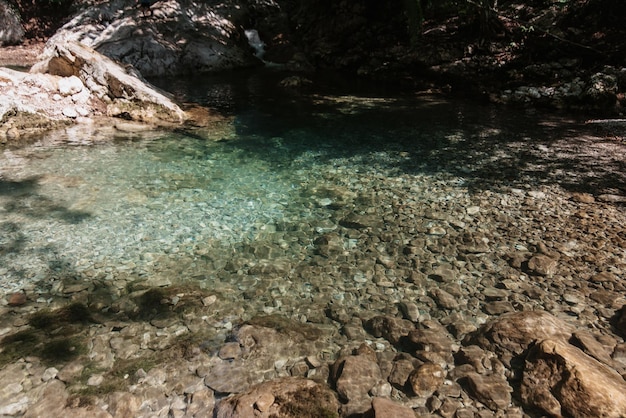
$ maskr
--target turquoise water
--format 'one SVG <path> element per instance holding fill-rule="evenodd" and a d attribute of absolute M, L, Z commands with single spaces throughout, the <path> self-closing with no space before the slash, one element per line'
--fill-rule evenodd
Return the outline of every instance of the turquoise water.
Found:
<path fill-rule="evenodd" d="M 515 240 L 520 227 L 491 207 L 511 198 L 511 189 L 547 186 L 585 188 L 610 185 L 603 175 L 573 167 L 585 158 L 555 142 L 555 132 L 579 132 L 583 128 L 574 122 L 461 101 L 449 101 L 437 96 L 408 94 L 379 87 L 354 94 L 349 87 L 323 82 L 307 92 L 288 92 L 277 87 L 278 76 L 241 75 L 216 77 L 192 85 L 163 80 L 157 82 L 181 99 L 202 102 L 233 118 L 224 129 L 204 136 L 187 132 L 156 132 L 113 141 L 58 134 L 19 149 L 3 148 L 0 165 L 0 284 L 7 293 L 25 288 L 61 294 L 68 281 L 102 281 L 121 292 L 131 283 L 144 282 L 153 286 L 189 282 L 214 290 L 236 305 L 247 300 L 242 317 L 278 311 L 301 318 L 320 316 L 329 301 L 384 311 L 392 303 L 417 297 L 424 292 L 407 282 L 416 263 L 403 251 L 408 244 L 417 245 L 424 260 L 433 265 L 454 262 L 456 254 L 434 249 L 463 239 L 463 234 L 496 237 L 499 229 L 513 228 L 511 235 L 497 244 L 510 248 L 527 243 Z M 486 273 L 506 264 L 498 254 L 488 258 Z M 480 277 L 483 272 L 469 269 L 466 274 Z M 484 215 L 476 216 L 473 208 L 480 206 Z M 507 215 L 515 218 L 517 208 Z"/>

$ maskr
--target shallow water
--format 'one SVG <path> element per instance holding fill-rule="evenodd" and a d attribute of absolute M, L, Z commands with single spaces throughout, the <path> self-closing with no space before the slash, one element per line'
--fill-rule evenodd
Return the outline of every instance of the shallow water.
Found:
<path fill-rule="evenodd" d="M 351 87 L 321 84 L 315 92 L 298 93 L 281 91 L 276 84 L 278 75 L 237 74 L 231 77 L 215 77 L 191 86 L 162 80 L 157 81 L 181 99 L 200 101 L 234 117 L 231 129 L 213 140 L 184 133 L 159 132 L 130 141 L 97 142 L 69 137 L 48 138 L 22 149 L 5 149 L 0 157 L 0 285 L 5 292 L 29 289 L 62 293 L 68 278 L 103 281 L 119 289 L 136 280 L 158 285 L 192 282 L 221 293 L 235 304 L 247 299 L 242 318 L 261 313 L 281 312 L 304 319 L 325 307 L 329 299 L 364 309 L 386 310 L 385 305 L 421 291 L 401 289 L 412 266 L 392 263 L 412 239 L 423 239 L 425 249 L 437 242 L 447 229 L 494 232 L 507 222 L 494 213 L 487 224 L 472 217 L 486 191 L 510 196 L 510 188 L 535 189 L 541 184 L 579 191 L 601 188 L 613 190 L 625 183 L 611 173 L 611 160 L 602 167 L 585 167 L 584 151 L 563 147 L 559 141 L 575 135 L 579 139 L 586 128 L 575 122 L 436 97 L 390 93 L 381 88 L 349 95 Z M 452 261 L 454 256 L 429 250 L 427 258 L 434 264 Z M 371 281 L 376 281 L 379 294 L 372 298 Z M 511 247 L 528 245 L 522 241 L 505 243 Z M 467 273 L 481 276 L 484 272 L 471 270 Z"/>

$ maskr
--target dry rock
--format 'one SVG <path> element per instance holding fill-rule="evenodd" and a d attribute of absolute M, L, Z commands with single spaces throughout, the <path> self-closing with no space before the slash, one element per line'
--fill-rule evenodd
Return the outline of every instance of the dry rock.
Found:
<path fill-rule="evenodd" d="M 523 404 L 539 408 L 553 416 L 592 417 L 626 417 L 626 382 L 618 373 L 589 356 L 574 346 L 560 340 L 546 339 L 534 346 L 527 357 L 520 393 Z"/>
<path fill-rule="evenodd" d="M 552 277 L 557 271 L 558 265 L 558 261 L 548 256 L 542 254 L 538 254 L 530 258 L 528 262 L 528 268 L 530 272 L 538 275 Z"/>
<path fill-rule="evenodd" d="M 524 353 L 533 342 L 547 337 L 556 340 L 567 341 L 574 331 L 574 327 L 544 311 L 524 311 L 522 312 L 506 313 L 496 318 L 482 327 L 474 334 L 466 338 L 466 342 L 472 342 L 485 349 L 496 353 L 505 365 L 510 367 L 512 359 Z"/>
<path fill-rule="evenodd" d="M 424 398 L 428 398 L 442 385 L 445 379 L 445 372 L 440 365 L 432 363 L 425 363 L 410 374 L 408 380 L 415 395 Z"/>
<path fill-rule="evenodd" d="M 492 375 L 486 376 L 472 373 L 467 376 L 467 380 L 470 392 L 476 399 L 494 411 L 507 409 L 511 402 L 511 395 L 512 389 L 504 377 L 497 375 Z"/>
<path fill-rule="evenodd" d="M 377 397 L 372 400 L 372 407 L 374 414 L 374 418 L 407 418 L 414 417 L 415 415 L 412 409 L 406 406 L 397 403 L 389 399 Z"/>

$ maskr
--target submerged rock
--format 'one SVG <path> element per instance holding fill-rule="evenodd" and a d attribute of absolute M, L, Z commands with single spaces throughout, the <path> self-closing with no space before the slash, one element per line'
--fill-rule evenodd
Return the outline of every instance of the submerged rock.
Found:
<path fill-rule="evenodd" d="M 305 417 L 338 416 L 339 403 L 333 392 L 326 386 L 307 379 L 297 378 L 281 378 L 258 385 L 243 393 L 225 399 L 216 406 L 215 416 L 219 418 L 254 417 L 266 418 L 271 417 L 277 418 L 286 417 Z"/>

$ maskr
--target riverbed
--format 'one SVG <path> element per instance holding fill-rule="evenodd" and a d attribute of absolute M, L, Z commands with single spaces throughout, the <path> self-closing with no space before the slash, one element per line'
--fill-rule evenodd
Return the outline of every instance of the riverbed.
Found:
<path fill-rule="evenodd" d="M 6 359 L 43 371 L 72 364 L 99 364 L 90 375 L 82 372 L 65 382 L 70 393 L 101 385 L 86 380 L 115 368 L 121 360 L 138 359 L 169 347 L 175 339 L 186 335 L 206 355 L 215 355 L 241 325 L 268 317 L 323 329 L 324 343 L 315 343 L 322 362 L 331 361 L 347 349 L 365 342 L 377 353 L 402 351 L 361 324 L 376 316 L 396 316 L 419 324 L 434 321 L 447 330 L 456 345 L 492 318 L 508 312 L 540 309 L 623 344 L 608 323 L 624 302 L 626 258 L 624 143 L 573 117 L 451 99 L 432 93 L 406 93 L 384 86 L 367 87 L 329 80 L 287 91 L 278 86 L 279 75 L 241 74 L 211 77 L 191 85 L 165 80 L 154 81 L 181 100 L 201 102 L 227 115 L 229 122 L 212 131 L 148 131 L 109 140 L 57 132 L 27 146 L 1 149 L 0 160 L 0 287 L 6 296 L 2 332 L 6 336 L 34 327 L 31 316 L 37 312 L 56 312 L 71 303 L 85 308 L 91 320 L 69 333 L 81 350 L 39 363 L 39 349 Z M 260 381 L 290 374 L 303 355 L 277 362 Z M 395 397 L 418 411 L 438 411 L 394 385 Z M 25 301 L 6 305 L 10 295 L 25 294 Z M 304 375 L 323 366 L 308 361 Z M 44 326 L 41 339 L 58 335 Z M 124 345 L 113 341 L 125 328 Z M 218 394 L 232 390 L 209 387 Z"/>

